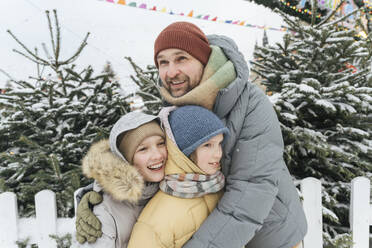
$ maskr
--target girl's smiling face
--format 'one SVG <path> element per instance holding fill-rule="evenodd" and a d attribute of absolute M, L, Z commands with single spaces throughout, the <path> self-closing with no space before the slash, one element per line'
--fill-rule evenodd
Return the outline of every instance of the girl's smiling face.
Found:
<path fill-rule="evenodd" d="M 143 177 L 145 181 L 150 182 L 160 182 L 164 177 L 164 169 L 167 158 L 167 151 L 164 138 L 157 136 L 150 136 L 144 139 L 137 148 L 134 154 L 133 159 L 133 165 L 137 168 L 139 172 Z"/>

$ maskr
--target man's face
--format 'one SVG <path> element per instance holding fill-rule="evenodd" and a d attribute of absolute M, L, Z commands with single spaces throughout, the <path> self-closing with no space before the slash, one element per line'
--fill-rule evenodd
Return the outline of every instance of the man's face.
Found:
<path fill-rule="evenodd" d="M 178 97 L 182 96 L 195 87 L 199 84 L 202 76 L 204 67 L 202 63 L 198 60 L 188 53 L 182 50 L 174 48 L 170 48 L 161 51 L 157 56 L 157 60 L 159 68 L 159 74 L 164 86 L 173 97 Z"/>

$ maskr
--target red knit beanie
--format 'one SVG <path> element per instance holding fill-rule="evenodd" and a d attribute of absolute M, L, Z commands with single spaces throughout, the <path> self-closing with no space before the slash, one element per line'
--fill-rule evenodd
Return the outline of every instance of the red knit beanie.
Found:
<path fill-rule="evenodd" d="M 190 54 L 201 62 L 204 66 L 207 64 L 211 51 L 208 40 L 205 34 L 195 25 L 191 23 L 187 22 L 175 22 L 166 27 L 159 35 L 156 40 L 154 46 L 154 56 L 155 64 L 158 68 L 157 57 L 158 53 L 166 49 L 171 48 L 175 48 L 183 50 Z"/>

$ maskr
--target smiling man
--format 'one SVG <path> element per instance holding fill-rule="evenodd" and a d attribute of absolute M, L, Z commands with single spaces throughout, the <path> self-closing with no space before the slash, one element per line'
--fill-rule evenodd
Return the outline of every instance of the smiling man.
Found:
<path fill-rule="evenodd" d="M 196 25 L 186 22 L 176 22 L 165 28 L 156 39 L 154 47 L 154 58 L 161 81 L 160 91 L 165 101 L 170 105 L 181 106 L 191 104 L 203 106 L 211 110 L 224 122 L 230 133 L 223 143 L 223 157 L 221 163 L 222 171 L 226 178 L 225 192 L 217 206 L 189 241 L 182 247 L 189 248 L 240 248 L 244 246 L 248 248 L 285 248 L 300 247 L 307 230 L 306 220 L 296 189 L 283 159 L 283 141 L 278 120 L 270 101 L 259 88 L 248 81 L 249 70 L 244 58 L 233 41 L 228 37 L 216 35 L 206 36 Z"/>

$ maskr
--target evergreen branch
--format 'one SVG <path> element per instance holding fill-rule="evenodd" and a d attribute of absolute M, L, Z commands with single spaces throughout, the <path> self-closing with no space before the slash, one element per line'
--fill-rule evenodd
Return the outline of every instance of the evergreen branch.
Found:
<path fill-rule="evenodd" d="M 90 34 L 90 32 L 88 32 L 82 42 L 80 46 L 74 55 L 69 59 L 63 62 L 58 63 L 61 65 L 68 64 L 69 64 L 76 60 L 77 58 L 80 54 L 84 47 L 88 44 L 87 41 L 88 38 Z"/>
<path fill-rule="evenodd" d="M 15 81 L 13 77 L 8 73 L 7 72 L 0 68 L 0 72 L 4 74 L 6 76 L 12 81 Z"/>
<path fill-rule="evenodd" d="M 45 11 L 48 23 L 48 25 L 51 41 L 54 55 L 56 54 L 56 50 L 54 38 L 53 29 L 50 18 L 49 11 L 47 10 Z"/>
<path fill-rule="evenodd" d="M 54 103 L 53 102 L 53 92 L 54 90 L 52 85 L 50 85 L 49 88 L 49 103 L 50 107 L 53 107 Z"/>
<path fill-rule="evenodd" d="M 355 78 L 363 74 L 368 71 L 368 69 L 364 69 L 352 74 L 348 74 L 345 76 L 337 80 L 333 81 L 333 84 L 337 84 L 342 82 L 345 81 L 346 81 L 351 78 Z M 352 69 L 348 69 L 348 71 L 352 72 Z"/>
<path fill-rule="evenodd" d="M 19 51 L 15 49 L 13 49 L 13 52 L 17 53 L 21 55 L 35 63 L 40 63 L 42 65 L 48 65 L 50 64 L 46 61 L 42 60 L 39 61 L 34 59 Z M 38 57 L 37 59 L 39 59 Z"/>
<path fill-rule="evenodd" d="M 52 166 L 53 170 L 54 171 L 57 178 L 61 180 L 62 179 L 61 176 L 61 172 L 58 160 L 56 156 L 54 155 L 56 154 L 50 154 L 49 157 L 51 159 L 48 159 L 49 164 Z"/>
<path fill-rule="evenodd" d="M 48 65 L 48 62 L 44 60 L 36 55 L 31 51 L 21 42 L 19 40 L 10 30 L 7 30 L 7 31 L 18 44 L 25 49 L 28 54 L 29 54 L 37 60 L 39 60 L 43 63 L 47 65 Z M 20 52 L 17 53 L 19 53 L 27 58 L 31 59 L 29 57 Z M 18 51 L 15 49 L 13 49 L 14 52 Z M 34 60 L 31 61 L 35 62 Z M 37 61 L 36 63 L 38 63 Z"/>
<path fill-rule="evenodd" d="M 296 31 L 296 32 L 300 34 L 301 38 L 304 38 L 303 31 L 302 29 L 298 29 L 297 26 L 298 28 L 298 23 L 297 23 L 293 21 L 283 12 L 278 9 L 275 9 L 274 12 L 278 13 L 284 20 L 285 22 L 291 26 L 291 28 L 287 27 L 288 29 L 289 30 L 294 32 L 295 29 Z"/>
<path fill-rule="evenodd" d="M 29 88 L 33 90 L 36 88 L 31 84 L 25 81 L 20 81 L 19 84 L 21 86 L 24 88 Z"/>
<path fill-rule="evenodd" d="M 60 51 L 60 45 L 61 41 L 60 36 L 60 28 L 58 20 L 57 12 L 55 8 L 53 11 L 54 12 L 55 22 L 57 37 L 56 36 L 57 40 L 56 45 L 55 55 L 56 65 L 58 62 Z"/>

